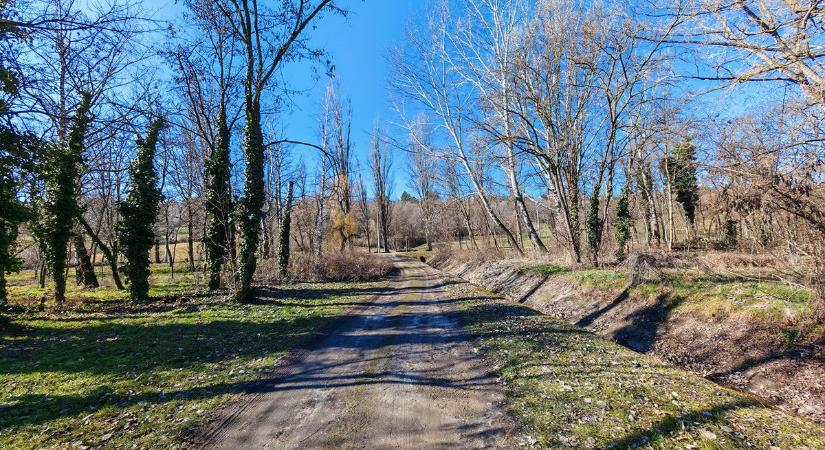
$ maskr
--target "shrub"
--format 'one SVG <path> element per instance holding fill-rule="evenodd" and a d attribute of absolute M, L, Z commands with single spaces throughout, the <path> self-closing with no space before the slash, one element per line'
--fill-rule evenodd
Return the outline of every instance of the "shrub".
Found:
<path fill-rule="evenodd" d="M 319 257 L 308 253 L 295 254 L 289 265 L 289 278 L 295 281 L 314 282 L 355 282 L 379 280 L 387 276 L 393 269 L 391 262 L 386 258 L 373 255 L 351 252 L 323 254 Z"/>

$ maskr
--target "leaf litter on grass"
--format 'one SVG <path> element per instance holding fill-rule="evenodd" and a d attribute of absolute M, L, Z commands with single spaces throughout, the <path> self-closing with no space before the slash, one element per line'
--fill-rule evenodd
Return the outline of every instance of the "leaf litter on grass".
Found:
<path fill-rule="evenodd" d="M 134 307 L 109 303 L 93 305 L 85 304 L 61 314 L 25 312 L 11 317 L 12 326 L 0 333 L 0 448 L 168 448 L 182 445 L 180 438 L 198 424 L 207 420 L 210 411 L 245 391 L 247 383 L 265 375 L 288 350 L 316 336 L 319 330 L 334 323 L 352 306 L 367 299 L 383 283 L 327 283 L 323 284 L 300 284 L 281 289 L 277 300 L 265 299 L 249 306 L 207 299 L 189 304 Z"/>

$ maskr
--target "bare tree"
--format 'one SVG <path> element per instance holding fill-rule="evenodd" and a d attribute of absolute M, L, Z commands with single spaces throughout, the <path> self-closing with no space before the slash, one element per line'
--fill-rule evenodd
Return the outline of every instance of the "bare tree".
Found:
<path fill-rule="evenodd" d="M 410 178 L 422 213 L 421 217 L 423 224 L 424 234 L 428 251 L 432 251 L 432 233 L 435 211 L 434 204 L 437 194 L 435 185 L 436 181 L 435 174 L 437 169 L 430 156 L 434 153 L 426 144 L 430 140 L 425 136 L 411 139 L 412 144 L 409 152 L 410 156 L 409 169 Z M 413 132 L 421 134 L 427 134 L 420 128 Z"/>
<path fill-rule="evenodd" d="M 390 252 L 389 237 L 390 215 L 390 203 L 391 187 L 390 183 L 391 171 L 391 158 L 386 146 L 382 141 L 379 131 L 376 129 L 372 136 L 371 155 L 371 169 L 374 186 L 374 190 L 376 214 L 377 247 L 386 253 Z"/>
<path fill-rule="evenodd" d="M 282 2 L 272 10 L 255 0 L 231 0 L 226 4 L 218 4 L 236 37 L 240 40 L 245 62 L 244 89 L 245 128 L 243 148 L 245 161 L 244 195 L 240 202 L 240 226 L 241 236 L 239 262 L 239 285 L 234 298 L 239 301 L 246 301 L 252 294 L 252 282 L 257 265 L 257 251 L 260 238 L 260 229 L 264 199 L 264 142 L 261 127 L 261 113 L 264 96 L 276 73 L 284 61 L 318 54 L 310 50 L 305 31 L 324 12 L 345 13 L 331 0 L 320 0 L 316 2 L 303 0 L 293 0 Z"/>
<path fill-rule="evenodd" d="M 439 157 L 446 159 L 454 159 L 462 165 L 484 209 L 497 228 L 502 232 L 513 249 L 522 254 L 521 245 L 496 211 L 477 174 L 473 169 L 472 150 L 472 124 L 468 111 L 475 94 L 454 64 L 454 51 L 449 38 L 450 34 L 449 23 L 453 20 L 448 9 L 444 5 L 430 21 L 430 28 L 427 33 L 412 34 L 408 36 L 409 45 L 407 50 L 399 50 L 396 54 L 394 60 L 397 69 L 392 82 L 394 89 L 403 96 L 412 100 L 437 120 L 439 129 L 444 132 L 450 144 Z M 420 119 L 408 121 L 408 127 L 416 126 Z"/>
<path fill-rule="evenodd" d="M 472 120 L 489 135 L 492 144 L 503 147 L 503 154 L 492 153 L 500 160 L 501 168 L 506 177 L 514 204 L 515 220 L 518 230 L 522 220 L 527 228 L 529 238 L 536 249 L 542 253 L 548 252 L 535 227 L 526 205 L 518 169 L 516 128 L 514 122 L 515 89 L 512 72 L 518 49 L 520 30 L 528 11 L 523 1 L 479 0 L 464 0 L 465 7 L 468 11 L 468 18 L 452 31 L 449 37 L 456 49 L 457 69 L 478 94 L 479 109 L 483 114 Z"/>
<path fill-rule="evenodd" d="M 357 231 L 357 222 L 352 208 L 353 168 L 353 145 L 351 136 L 352 120 L 352 110 L 351 101 L 342 102 L 338 97 L 334 86 L 330 85 L 327 92 L 331 116 L 331 136 L 330 150 L 327 155 L 333 172 L 333 193 L 337 206 L 332 215 L 332 229 L 337 234 L 339 242 L 339 250 L 342 251 L 351 245 L 350 239 Z"/>

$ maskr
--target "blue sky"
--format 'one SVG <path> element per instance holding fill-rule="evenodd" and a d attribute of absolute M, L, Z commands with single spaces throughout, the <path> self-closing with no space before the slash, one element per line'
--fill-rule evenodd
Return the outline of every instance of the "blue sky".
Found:
<path fill-rule="evenodd" d="M 403 41 L 405 30 L 424 19 L 426 0 L 371 0 L 357 1 L 349 0 L 352 12 L 347 18 L 331 16 L 325 17 L 313 35 L 313 41 L 328 52 L 335 67 L 335 77 L 340 89 L 340 94 L 351 98 L 353 109 L 353 140 L 361 167 L 366 170 L 372 129 L 377 119 L 383 123 L 384 132 L 397 131 L 385 123 L 393 121 L 395 115 L 387 88 L 391 68 L 388 58 L 390 49 Z M 286 70 L 285 75 L 294 88 L 306 89 L 305 93 L 294 98 L 293 108 L 282 116 L 283 123 L 279 128 L 289 138 L 313 142 L 317 142 L 317 112 L 322 101 L 327 83 L 326 76 L 315 82 L 306 82 L 312 79 L 312 70 L 308 64 L 295 64 Z M 399 195 L 405 189 L 409 190 L 404 161 L 399 153 L 395 158 L 395 182 L 394 194 Z M 311 151 L 296 148 L 296 153 Z"/>
<path fill-rule="evenodd" d="M 429 0 L 346 0 L 340 3 L 350 8 L 351 12 L 347 17 L 328 15 L 317 22 L 318 27 L 310 32 L 313 44 L 326 50 L 335 68 L 335 79 L 340 88 L 340 96 L 351 98 L 353 109 L 353 138 L 357 158 L 361 167 L 367 169 L 371 132 L 376 121 L 391 122 L 395 115 L 387 89 L 391 68 L 388 60 L 389 50 L 403 41 L 405 30 L 424 19 L 426 13 L 425 8 Z M 293 97 L 288 109 L 279 116 L 271 118 L 271 125 L 288 139 L 317 143 L 317 114 L 323 99 L 328 80 L 322 68 L 320 78 L 309 62 L 290 63 L 284 70 L 284 76 L 291 89 L 299 89 L 301 93 Z M 149 11 L 154 11 L 154 19 L 175 20 L 183 7 L 177 2 L 158 0 L 145 0 L 144 7 Z M 402 155 L 396 155 L 394 166 L 395 180 L 394 195 L 407 189 L 406 162 L 401 160 Z M 306 155 L 309 174 L 313 175 L 314 149 L 296 147 L 292 152 L 297 156 Z M 392 132 L 391 128 L 384 126 L 385 130 Z"/>

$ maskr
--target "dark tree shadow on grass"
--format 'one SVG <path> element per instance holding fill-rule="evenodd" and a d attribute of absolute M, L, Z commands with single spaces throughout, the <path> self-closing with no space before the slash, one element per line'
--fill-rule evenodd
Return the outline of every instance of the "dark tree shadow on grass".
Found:
<path fill-rule="evenodd" d="M 722 420 L 726 412 L 742 409 L 751 408 L 756 405 L 746 400 L 740 400 L 724 403 L 708 409 L 693 410 L 683 414 L 666 416 L 645 429 L 628 434 L 608 444 L 606 448 L 624 449 L 641 447 L 647 444 L 651 444 L 668 437 L 673 433 L 681 429 L 683 424 L 690 424 L 691 426 L 716 424 Z M 727 436 L 739 444 L 747 444 L 731 435 Z"/>
<path fill-rule="evenodd" d="M 247 321 L 235 315 L 249 305 L 229 306 L 211 311 L 208 323 L 199 323 L 198 316 L 183 308 L 179 317 L 172 313 L 168 320 L 186 320 L 182 323 L 153 323 L 148 315 L 134 314 L 135 323 L 123 323 L 124 317 L 86 317 L 90 324 L 61 329 L 45 326 L 28 326 L 14 336 L 0 334 L 0 372 L 7 375 L 48 373 L 89 374 L 101 377 L 101 385 L 76 395 L 25 394 L 11 399 L 0 410 L 0 431 L 12 426 L 38 424 L 61 418 L 87 414 L 104 406 L 128 407 L 142 402 L 160 404 L 176 400 L 203 399 L 227 393 L 263 392 L 281 389 L 314 389 L 361 384 L 384 383 L 427 384 L 460 389 L 489 382 L 489 378 L 456 381 L 438 378 L 437 374 L 417 374 L 386 372 L 365 376 L 329 377 L 324 375 L 330 367 L 317 367 L 310 373 L 292 373 L 289 381 L 271 378 L 255 382 L 222 383 L 203 385 L 189 389 L 160 392 L 166 386 L 156 386 L 153 391 L 129 395 L 113 391 L 111 377 L 134 377 L 139 374 L 185 368 L 192 365 L 218 363 L 236 358 L 253 359 L 286 352 L 324 348 L 356 348 L 363 351 L 389 346 L 413 344 L 435 338 L 432 331 L 407 325 L 417 323 L 429 323 L 428 314 L 456 321 L 469 315 L 438 312 L 410 313 L 389 312 L 396 306 L 444 305 L 478 300 L 474 297 L 454 298 L 444 295 L 431 300 L 414 295 L 426 288 L 391 288 L 392 295 L 413 294 L 408 301 L 401 299 L 366 304 L 365 308 L 385 308 L 365 314 L 354 312 L 319 312 L 310 317 L 289 313 L 289 308 L 310 307 L 326 304 L 360 306 L 359 302 L 349 302 L 347 298 L 373 292 L 371 288 L 318 288 L 300 298 L 293 289 L 282 290 L 269 297 L 262 295 L 257 308 L 265 312 L 268 306 L 272 308 L 272 315 L 260 314 Z M 486 316 L 477 320 L 498 320 L 539 314 L 528 308 L 512 305 L 487 307 Z M 479 336 L 463 332 L 436 335 L 440 344 L 447 344 L 471 340 Z M 507 336 L 516 332 L 501 330 L 496 336 Z M 286 304 L 279 304 L 278 297 L 290 297 Z M 329 302 L 313 301 L 325 297 Z"/>
<path fill-rule="evenodd" d="M 614 339 L 636 351 L 644 353 L 650 351 L 655 343 L 661 328 L 667 321 L 674 309 L 685 300 L 681 297 L 675 297 L 668 293 L 658 295 L 653 304 L 644 307 L 635 311 L 626 318 L 631 322 L 619 329 L 613 335 Z"/>

